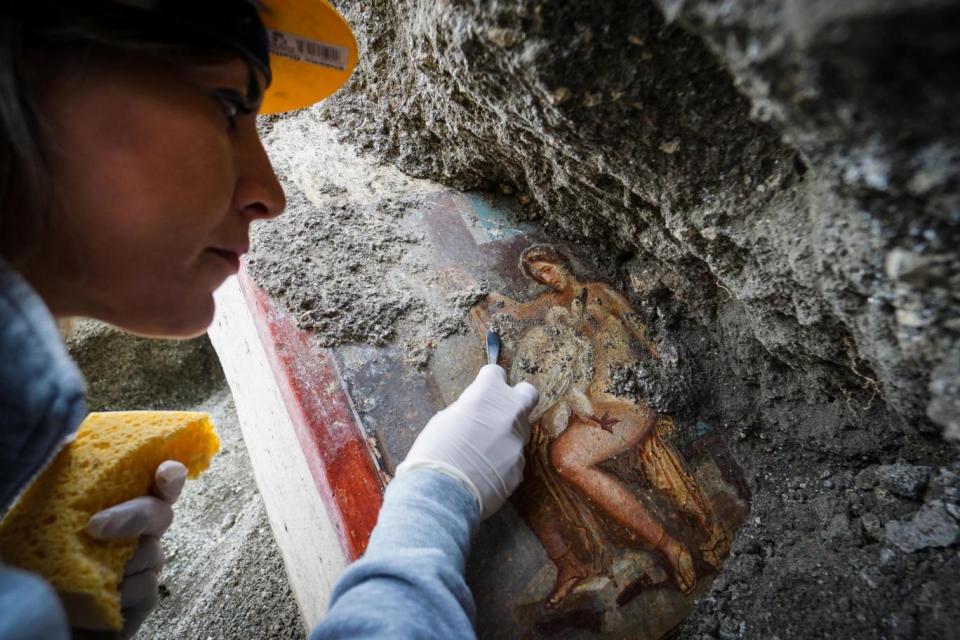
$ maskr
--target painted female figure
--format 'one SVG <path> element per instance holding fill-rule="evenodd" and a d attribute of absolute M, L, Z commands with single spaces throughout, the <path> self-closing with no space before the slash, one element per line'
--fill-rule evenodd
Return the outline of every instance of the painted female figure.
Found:
<path fill-rule="evenodd" d="M 543 480 L 543 487 L 527 487 L 527 495 L 537 494 L 537 506 L 520 508 L 558 569 L 557 582 L 548 602 L 556 605 L 583 579 L 603 571 L 605 542 L 595 519 L 598 514 L 612 519 L 636 539 L 657 551 L 667 564 L 681 593 L 695 588 L 697 575 L 694 558 L 688 545 L 670 533 L 625 483 L 598 465 L 626 452 L 637 452 L 640 465 L 652 486 L 667 496 L 677 509 L 692 518 L 705 535 L 699 550 L 702 561 L 716 568 L 729 548 L 729 536 L 678 453 L 658 435 L 658 425 L 670 419 L 659 415 L 641 399 L 613 394 L 613 370 L 637 361 L 636 345 L 654 359 L 659 355 L 625 297 L 604 283 L 578 281 L 562 255 L 549 245 L 535 245 L 522 252 L 519 267 L 527 277 L 551 289 L 528 302 L 517 302 L 499 294 L 488 295 L 488 311 L 532 326 L 519 341 L 512 368 L 536 377 L 542 400 L 532 416 L 535 421 L 528 457 L 533 471 L 529 476 Z"/>

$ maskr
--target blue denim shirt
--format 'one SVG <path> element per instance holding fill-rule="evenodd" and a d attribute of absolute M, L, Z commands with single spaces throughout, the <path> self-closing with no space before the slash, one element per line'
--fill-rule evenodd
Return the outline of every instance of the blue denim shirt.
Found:
<path fill-rule="evenodd" d="M 4 513 L 27 484 L 74 433 L 86 415 L 84 379 L 67 352 L 53 318 L 43 302 L 20 275 L 0 260 L 0 512 Z"/>
<path fill-rule="evenodd" d="M 463 576 L 471 540 L 480 523 L 480 510 L 476 498 L 457 480 L 435 470 L 417 469 L 403 474 L 390 483 L 365 555 L 346 570 L 334 587 L 327 615 L 310 636 L 310 640 L 347 639 L 475 639 L 475 602 Z"/>
<path fill-rule="evenodd" d="M 479 524 L 480 514 L 476 499 L 456 480 L 433 470 L 410 470 L 391 483 L 365 555 L 347 569 L 334 587 L 327 617 L 312 631 L 311 640 L 334 638 L 474 638 L 474 603 L 464 578 L 464 568 L 471 539 Z M 49 310 L 21 276 L 0 261 L 0 511 L 5 512 L 32 478 L 72 436 L 86 414 L 84 380 L 67 353 Z M 0 640 L 29 639 L 67 640 L 70 636 L 67 620 L 55 592 L 46 582 L 35 575 L 0 565 Z"/>
<path fill-rule="evenodd" d="M 84 400 L 85 386 L 82 376 L 68 354 L 52 317 L 43 302 L 22 277 L 0 259 L 0 512 L 5 513 L 25 486 L 72 436 L 87 412 Z M 27 638 L 69 638 L 69 633 L 64 613 L 52 588 L 37 576 L 0 565 L 0 639 Z"/>

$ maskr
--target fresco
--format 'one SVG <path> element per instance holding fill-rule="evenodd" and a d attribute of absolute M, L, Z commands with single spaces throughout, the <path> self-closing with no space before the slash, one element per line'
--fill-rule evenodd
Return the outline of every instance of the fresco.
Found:
<path fill-rule="evenodd" d="M 629 537 L 656 551 L 678 590 L 687 594 L 697 585 L 698 562 L 715 571 L 730 549 L 730 534 L 677 451 L 662 436 L 673 427 L 670 417 L 659 415 L 641 399 L 615 395 L 612 373 L 640 357 L 657 358 L 658 354 L 625 296 L 602 282 L 581 281 L 571 270 L 567 259 L 552 246 L 544 244 L 529 247 L 521 254 L 519 268 L 529 278 L 549 288 L 535 299 L 521 303 L 497 292 L 489 294 L 484 305 L 472 311 L 476 332 L 482 336 L 490 326 L 501 333 L 511 356 L 510 380 L 529 380 L 541 390 L 541 399 L 532 416 L 532 437 L 527 453 L 529 476 L 516 502 L 557 569 L 557 580 L 547 600 L 550 606 L 559 605 L 575 586 L 594 576 L 609 574 L 612 543 L 601 521 L 613 521 Z M 652 489 L 670 500 L 677 516 L 686 517 L 696 525 L 696 535 L 681 538 L 656 517 L 617 475 L 600 466 L 624 454 L 632 454 L 629 464 L 643 472 Z M 491 314 L 496 313 L 497 323 L 491 324 Z"/>
<path fill-rule="evenodd" d="M 486 522 L 478 534 L 468 566 L 468 580 L 478 603 L 478 635 L 482 638 L 663 638 L 682 621 L 728 555 L 734 534 L 748 514 L 748 495 L 737 467 L 721 439 L 705 421 L 657 413 L 645 397 L 620 383 L 617 372 L 633 367 L 655 368 L 662 358 L 657 345 L 669 344 L 669 336 L 657 336 L 656 345 L 626 295 L 598 274 L 593 258 L 555 241 L 532 225 L 505 224 L 491 201 L 447 195 L 428 203 L 413 223 L 426 232 L 431 268 L 417 276 L 431 295 L 449 296 L 468 288 L 488 290 L 470 310 L 463 328 L 438 342 L 425 369 L 413 368 L 399 346 L 339 348 L 338 364 L 357 411 L 389 472 L 400 460 L 432 413 L 454 400 L 484 362 L 484 337 L 489 326 L 497 330 L 503 344 L 501 360 L 513 383 L 526 378 L 541 390 L 541 399 L 534 412 L 524 480 L 507 507 Z"/>

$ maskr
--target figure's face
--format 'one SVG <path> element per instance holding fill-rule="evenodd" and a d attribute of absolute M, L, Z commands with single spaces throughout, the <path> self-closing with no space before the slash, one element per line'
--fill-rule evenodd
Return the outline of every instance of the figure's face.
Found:
<path fill-rule="evenodd" d="M 55 206 L 50 215 L 49 231 L 17 264 L 57 316 L 80 315 L 100 319 L 136 333 L 183 338 L 202 333 L 213 319 L 213 290 L 238 269 L 240 256 L 248 250 L 250 223 L 278 215 L 285 206 L 284 195 L 260 141 L 255 125 L 255 112 L 233 114 L 247 97 L 251 71 L 241 58 L 180 69 L 143 57 L 94 55 L 78 63 L 70 63 L 50 77 L 41 97 L 40 114 L 47 124 L 52 178 L 57 190 Z"/>
<path fill-rule="evenodd" d="M 557 291 L 561 291 L 567 288 L 570 279 L 569 274 L 563 266 L 551 262 L 539 261 L 531 264 L 529 269 L 535 280 Z"/>

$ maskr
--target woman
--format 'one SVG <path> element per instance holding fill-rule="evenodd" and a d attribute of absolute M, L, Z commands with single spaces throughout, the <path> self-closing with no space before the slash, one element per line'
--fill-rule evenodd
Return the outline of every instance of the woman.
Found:
<path fill-rule="evenodd" d="M 38 0 L 28 3 L 6 3 L 0 11 L 0 345 L 0 487 L 4 510 L 73 432 L 85 414 L 82 380 L 55 331 L 54 319 L 73 316 L 92 317 L 142 335 L 187 338 L 203 333 L 214 315 L 212 292 L 237 269 L 248 247 L 250 224 L 280 215 L 285 197 L 256 132 L 256 114 L 319 100 L 345 81 L 355 63 L 355 44 L 343 20 L 325 2 L 102 0 L 79 3 Z M 365 557 L 349 569 L 336 588 L 328 617 L 314 635 L 460 636 L 471 633 L 472 605 L 462 574 L 470 536 L 480 517 L 496 510 L 520 480 L 527 414 L 537 398 L 530 385 L 507 386 L 502 369 L 485 368 L 460 399 L 429 422 L 387 492 L 383 511 Z M 157 468 L 155 493 L 95 514 L 86 531 L 101 539 L 141 536 L 141 546 L 129 563 L 120 589 L 125 618 L 123 637 L 130 637 L 156 601 L 157 575 L 164 561 L 157 538 L 169 525 L 186 470 L 170 461 Z M 50 587 L 37 577 L 0 566 L 0 638 L 64 638 L 84 612 L 63 611 Z M 308 58 L 278 59 L 268 53 L 268 41 L 295 58 L 297 38 L 278 30 L 283 23 L 317 25 L 347 36 L 334 49 L 345 53 L 336 73 Z M 274 24 L 269 37 L 261 18 Z"/>

